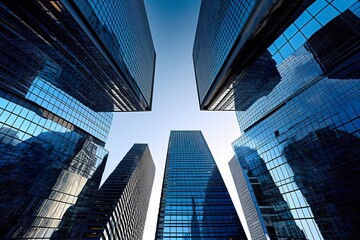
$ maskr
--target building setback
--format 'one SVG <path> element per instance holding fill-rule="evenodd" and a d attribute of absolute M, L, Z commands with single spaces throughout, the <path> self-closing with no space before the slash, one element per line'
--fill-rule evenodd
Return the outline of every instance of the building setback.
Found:
<path fill-rule="evenodd" d="M 87 217 L 87 223 L 82 235 L 84 239 L 142 239 L 143 232 L 152 188 L 155 174 L 155 166 L 149 148 L 147 144 L 134 144 L 113 172 L 109 176 L 101 187 L 97 194 Z"/>
<path fill-rule="evenodd" d="M 251 223 L 255 219 L 259 220 L 260 225 L 250 231 L 251 236 L 262 229 L 264 236 L 268 236 L 272 239 L 360 239 L 359 229 L 360 217 L 356 213 L 360 211 L 360 184 L 358 163 L 360 159 L 359 145 L 360 141 L 360 77 L 358 69 L 360 68 L 360 37 L 358 29 L 360 28 L 360 4 L 357 0 L 343 1 L 327 1 L 315 0 L 303 9 L 299 16 L 289 19 L 290 24 L 284 29 L 270 28 L 266 31 L 279 31 L 278 36 L 245 68 L 241 69 L 241 76 L 250 81 L 267 75 L 277 83 L 264 92 L 260 88 L 253 93 L 258 96 L 236 114 L 243 135 L 233 143 L 238 163 L 231 164 L 232 172 L 237 173 L 239 178 L 233 177 L 237 185 L 247 185 L 250 194 L 238 189 L 239 196 L 242 203 L 246 202 L 249 197 L 253 198 L 254 206 L 244 206 L 246 220 Z M 252 71 L 258 68 L 258 62 L 266 60 L 272 67 L 265 66 L 263 71 Z M 236 96 L 234 105 L 244 106 L 244 101 Z M 234 95 L 248 92 L 246 88 L 234 90 Z"/>
<path fill-rule="evenodd" d="M 5 1 L 0 2 L 0 174 L 0 239 L 61 239 L 71 227 L 74 219 L 90 201 L 98 189 L 108 152 L 104 147 L 109 133 L 113 111 L 142 111 L 151 109 L 151 99 L 155 58 L 155 54 L 143 1 L 66 1 L 31 0 L 27 1 Z"/>
<path fill-rule="evenodd" d="M 247 239 L 228 192 L 218 169 L 201 131 L 171 131 L 168 148 L 158 221 L 156 235 L 155 239 Z"/>

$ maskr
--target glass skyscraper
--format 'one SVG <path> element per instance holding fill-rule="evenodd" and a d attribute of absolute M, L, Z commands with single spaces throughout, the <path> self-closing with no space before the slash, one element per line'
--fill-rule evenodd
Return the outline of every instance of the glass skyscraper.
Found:
<path fill-rule="evenodd" d="M 64 92 L 40 77 L 36 77 L 26 96 L 21 97 L 5 89 L 0 89 L 0 160 L 0 183 L 0 209 L 2 213 L 0 220 L 0 238 L 7 239 L 49 239 L 57 229 L 67 209 L 79 201 L 84 188 L 89 181 L 93 181 L 93 176 L 99 165 L 106 161 L 107 152 L 104 148 L 112 117 L 111 113 L 98 113 L 94 112 Z M 51 95 L 56 96 L 60 99 L 69 99 L 69 105 L 56 101 Z M 100 185 L 101 175 L 97 183 L 90 185 L 96 189 Z M 88 121 L 83 121 L 89 118 L 90 114 L 93 118 Z M 86 189 L 91 192 L 92 188 Z"/>
<path fill-rule="evenodd" d="M 155 60 L 155 52 L 145 10 L 144 2 L 140 0 L 128 1 L 115 1 L 106 0 L 96 1 L 90 0 L 34 1 L 16 1 L 6 0 L 1 2 L 0 11 L 2 21 L 1 28 L 1 57 L 3 65 L 1 86 L 5 88 L 16 88 L 19 94 L 25 94 L 37 75 L 48 76 L 50 82 L 96 112 L 129 111 L 142 111 L 151 109 Z M 15 85 L 13 79 L 19 79 Z"/>
<path fill-rule="evenodd" d="M 244 82 L 260 78 L 272 80 L 271 87 L 260 86 L 257 90 L 253 88 L 234 89 L 234 104 L 236 113 L 243 135 L 232 144 L 239 164 L 231 164 L 233 172 L 240 172 L 238 180 L 248 187 L 250 194 L 243 191 L 238 191 L 242 203 L 251 196 L 255 201 L 254 208 L 245 215 L 248 222 L 258 218 L 265 235 L 269 235 L 271 239 L 359 239 L 360 209 L 360 180 L 359 176 L 360 144 L 360 50 L 360 2 L 355 0 L 343 1 L 315 0 L 303 8 L 299 16 L 288 19 L 292 22 L 284 28 L 270 28 L 266 30 L 280 32 L 246 68 L 240 70 L 240 75 Z M 241 98 L 243 93 L 247 94 L 249 100 Z M 259 68 L 261 60 L 268 62 Z"/>
<path fill-rule="evenodd" d="M 294 18 L 298 17 L 314 0 L 277 1 L 259 0 L 238 1 L 234 0 L 210 1 L 202 0 L 193 49 L 193 57 L 200 109 L 205 110 L 245 110 L 258 98 L 267 95 L 280 80 L 275 64 L 275 60 L 271 59 L 271 55 L 265 50 L 287 26 L 291 24 Z"/>
<path fill-rule="evenodd" d="M 133 1 L 126 3 L 108 1 L 33 1 L 6 1 L 0 2 L 0 178 L 0 239 L 54 239 L 67 231 L 69 227 L 64 219 L 73 219 L 82 208 L 76 206 L 82 206 L 91 200 L 98 188 L 108 153 L 104 148 L 111 124 L 113 111 L 143 111 L 151 108 L 151 100 L 155 55 L 143 1 Z"/>
<path fill-rule="evenodd" d="M 134 144 L 133 146 L 103 184 L 97 194 L 93 202 L 90 210 L 87 216 L 86 225 L 82 230 L 82 239 L 142 239 L 146 216 L 155 174 L 155 166 L 149 148 L 147 144 Z M 74 231 L 72 237 L 75 238 L 80 237 L 78 232 Z"/>
<path fill-rule="evenodd" d="M 156 239 L 247 239 L 228 192 L 218 169 L 201 131 L 171 131 L 168 148 L 162 192 L 157 226 Z"/>

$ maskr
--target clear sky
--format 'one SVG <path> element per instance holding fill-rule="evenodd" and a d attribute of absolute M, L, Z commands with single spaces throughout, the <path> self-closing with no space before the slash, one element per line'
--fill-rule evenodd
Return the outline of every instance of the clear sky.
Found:
<path fill-rule="evenodd" d="M 192 57 L 192 50 L 200 5 L 200 0 L 146 0 L 145 3 L 157 56 L 152 112 L 116 113 L 106 147 L 110 152 L 104 175 L 104 179 L 110 174 L 134 143 L 148 143 L 156 166 L 156 173 L 143 239 L 147 240 L 154 239 L 155 235 L 160 196 L 169 135 L 171 130 L 202 130 L 204 135 L 216 161 L 237 209 L 241 213 L 239 200 L 229 170 L 228 163 L 233 155 L 231 144 L 240 134 L 239 129 L 234 112 L 210 112 L 200 111 L 198 102 Z"/>

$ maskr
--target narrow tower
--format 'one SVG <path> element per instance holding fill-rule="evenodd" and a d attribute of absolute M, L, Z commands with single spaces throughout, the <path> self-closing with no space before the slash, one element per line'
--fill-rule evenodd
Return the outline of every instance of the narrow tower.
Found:
<path fill-rule="evenodd" d="M 149 148 L 147 144 L 134 144 L 133 146 L 101 187 L 96 197 L 89 214 L 85 231 L 82 239 L 142 239 L 148 206 L 155 174 L 155 168 Z"/>
<path fill-rule="evenodd" d="M 228 192 L 218 169 L 201 131 L 172 131 L 170 135 L 162 192 L 156 236 L 157 239 L 247 239 Z"/>

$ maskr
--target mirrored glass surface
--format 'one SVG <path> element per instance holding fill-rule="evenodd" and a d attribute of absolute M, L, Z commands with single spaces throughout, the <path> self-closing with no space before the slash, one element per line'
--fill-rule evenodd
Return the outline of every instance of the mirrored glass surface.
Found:
<path fill-rule="evenodd" d="M 281 79 L 268 94 L 259 98 L 245 111 L 237 112 L 238 121 L 243 134 L 233 145 L 236 155 L 250 182 L 254 192 L 269 235 L 274 238 L 282 236 L 294 237 L 296 233 L 299 239 L 357 239 L 360 235 L 358 228 L 359 218 L 354 212 L 359 212 L 359 173 L 358 162 L 360 158 L 359 146 L 360 142 L 360 76 L 358 71 L 360 63 L 359 34 L 355 29 L 359 28 L 359 2 L 343 8 L 341 12 L 314 33 L 294 52 L 276 64 Z M 322 1 L 324 5 L 313 6 L 311 14 L 316 17 L 329 6 L 334 7 L 338 3 Z M 286 225 L 291 226 L 291 230 L 281 227 Z"/>
<path fill-rule="evenodd" d="M 156 239 L 247 239 L 228 192 L 205 140 L 200 131 L 172 131 L 170 137 L 160 206 L 158 223 L 157 228 Z"/>

